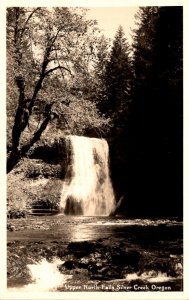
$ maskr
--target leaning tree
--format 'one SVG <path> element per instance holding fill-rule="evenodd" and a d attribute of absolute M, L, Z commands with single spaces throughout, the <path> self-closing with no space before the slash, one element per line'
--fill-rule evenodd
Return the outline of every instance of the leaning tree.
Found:
<path fill-rule="evenodd" d="M 87 19 L 85 9 L 60 7 L 52 8 L 43 8 L 39 7 L 33 8 L 15 7 L 7 8 L 7 110 L 8 130 L 11 126 L 10 135 L 11 141 L 8 154 L 7 169 L 9 173 L 17 163 L 30 149 L 39 139 L 51 120 L 57 119 L 66 125 L 79 122 L 80 127 L 85 127 L 85 123 L 87 122 L 97 126 L 106 125 L 107 121 L 99 116 L 95 104 L 90 101 L 90 96 L 86 94 L 86 88 L 90 86 L 91 82 L 90 69 L 93 67 L 91 62 L 95 55 L 95 46 L 98 42 L 96 21 Z M 28 132 L 29 138 L 23 141 L 24 132 Z M 40 118 L 36 119 L 37 111 Z"/>

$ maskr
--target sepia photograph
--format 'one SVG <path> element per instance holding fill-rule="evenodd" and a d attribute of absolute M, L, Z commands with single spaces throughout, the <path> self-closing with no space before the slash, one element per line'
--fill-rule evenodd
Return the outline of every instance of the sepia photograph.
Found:
<path fill-rule="evenodd" d="M 156 295 L 173 295 L 179 292 L 180 298 L 185 290 L 183 269 L 184 199 L 183 153 L 184 133 L 183 44 L 184 5 L 141 5 L 117 6 L 73 5 L 37 4 L 33 4 L 19 5 L 14 4 L 5 6 L 6 73 L 5 77 L 6 93 L 6 226 L 6 284 L 7 294 L 4 299 L 41 299 L 42 292 L 53 292 L 53 299 L 63 299 L 70 294 L 75 299 L 90 292 L 89 297 L 107 297 L 112 295 L 115 299 L 151 295 L 151 300 Z M 32 293 L 37 293 L 36 298 L 32 298 Z"/>

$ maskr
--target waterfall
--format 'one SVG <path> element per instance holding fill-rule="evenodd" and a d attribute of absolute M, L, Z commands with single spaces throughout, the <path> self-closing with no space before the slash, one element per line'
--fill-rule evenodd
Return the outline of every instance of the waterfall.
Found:
<path fill-rule="evenodd" d="M 115 205 L 115 199 L 109 173 L 109 167 L 108 163 L 109 157 L 109 148 L 107 142 L 103 139 L 83 137 L 84 136 L 67 136 L 66 139 L 67 148 L 70 149 L 70 162 L 69 162 L 63 186 L 61 198 L 61 207 L 65 214 L 74 215 L 84 215 L 88 216 L 103 215 L 109 215 Z"/>

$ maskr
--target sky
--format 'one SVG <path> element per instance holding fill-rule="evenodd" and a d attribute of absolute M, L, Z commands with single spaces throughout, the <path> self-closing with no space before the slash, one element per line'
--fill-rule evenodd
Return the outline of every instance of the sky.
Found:
<path fill-rule="evenodd" d="M 133 7 L 89 7 L 89 10 L 87 14 L 89 18 L 98 20 L 98 25 L 104 35 L 108 38 L 109 38 L 113 39 L 120 24 L 123 27 L 125 35 L 129 42 L 130 43 L 132 42 L 131 31 L 135 26 L 136 28 L 134 15 L 136 14 L 138 10 L 137 6 Z"/>

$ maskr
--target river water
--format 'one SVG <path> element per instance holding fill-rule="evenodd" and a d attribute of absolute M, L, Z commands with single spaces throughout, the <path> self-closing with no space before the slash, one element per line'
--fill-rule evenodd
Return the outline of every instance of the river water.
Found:
<path fill-rule="evenodd" d="M 80 216 L 74 217 L 59 214 L 52 216 L 30 216 L 25 219 L 21 219 L 10 221 L 12 227 L 14 225 L 14 230 L 8 232 L 8 260 L 10 262 L 10 269 L 14 262 L 16 266 L 18 258 L 24 261 L 24 254 L 28 260 L 29 251 L 33 263 L 28 264 L 27 266 L 32 274 L 32 279 L 35 285 L 27 285 L 24 279 L 24 275 L 20 276 L 10 270 L 10 276 L 8 276 L 8 285 L 10 289 L 17 288 L 19 282 L 20 289 L 31 290 L 36 288 L 36 283 L 38 281 L 37 290 L 42 286 L 44 287 L 44 275 L 36 281 L 35 274 L 39 274 L 41 270 L 52 271 L 58 283 L 53 287 L 47 286 L 52 290 L 56 290 L 65 291 L 65 275 L 69 283 L 70 289 L 72 292 L 73 283 L 72 278 L 75 271 L 76 267 L 69 270 L 64 274 L 64 279 L 57 273 L 53 270 L 61 263 L 59 255 L 58 259 L 54 253 L 54 260 L 48 261 L 42 256 L 36 263 L 36 251 L 40 252 L 38 248 L 42 248 L 46 247 L 55 249 L 56 244 L 66 247 L 72 242 L 81 242 L 86 241 L 94 243 L 103 243 L 103 251 L 115 256 L 114 252 L 118 253 L 124 249 L 135 250 L 140 256 L 140 262 L 137 267 L 130 266 L 129 268 L 120 262 L 116 264 L 116 268 L 121 269 L 122 274 L 120 278 L 116 275 L 110 279 L 105 276 L 105 280 L 99 279 L 93 275 L 96 279 L 91 281 L 86 275 L 85 280 L 80 278 L 80 284 L 91 282 L 95 285 L 104 282 L 115 283 L 110 287 L 114 290 L 116 281 L 123 281 L 127 290 L 128 284 L 132 291 L 133 289 L 129 283 L 139 281 L 139 286 L 145 286 L 148 292 L 148 284 L 155 283 L 154 287 L 155 291 L 159 288 L 167 289 L 173 291 L 182 291 L 182 262 L 183 258 L 182 251 L 182 222 L 176 219 L 126 219 L 122 217 L 88 217 Z M 102 263 L 103 270 L 103 263 L 107 265 L 107 259 L 105 262 L 105 252 L 103 255 L 102 250 L 97 250 L 99 255 L 98 264 Z M 115 264 L 109 262 L 109 268 L 115 272 Z M 70 261 L 70 253 L 63 258 Z M 97 275 L 101 274 L 99 269 Z M 31 247 L 35 244 L 35 249 Z M 14 255 L 18 256 L 14 260 Z M 97 263 L 95 262 L 93 257 L 93 264 Z M 81 266 L 81 260 L 78 260 Z M 62 282 L 62 287 L 59 283 Z M 106 284 L 104 288 L 106 291 Z"/>
<path fill-rule="evenodd" d="M 155 244 L 159 245 L 163 243 L 167 243 L 167 247 L 175 235 L 175 240 L 182 238 L 182 222 L 175 219 L 126 219 L 123 217 L 105 217 L 67 216 L 60 214 L 52 216 L 42 216 L 38 217 L 34 216 L 27 217 L 26 219 L 13 220 L 17 230 L 12 232 L 8 232 L 8 240 L 12 240 L 16 239 L 23 240 L 29 239 L 30 240 L 37 240 L 41 238 L 50 239 L 64 240 L 65 243 L 75 241 L 96 240 L 101 238 L 121 239 L 128 239 L 132 242 L 139 244 L 143 241 L 143 243 L 147 243 L 149 247 Z"/>

